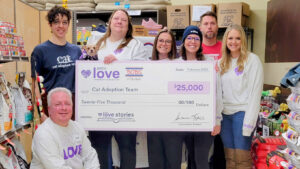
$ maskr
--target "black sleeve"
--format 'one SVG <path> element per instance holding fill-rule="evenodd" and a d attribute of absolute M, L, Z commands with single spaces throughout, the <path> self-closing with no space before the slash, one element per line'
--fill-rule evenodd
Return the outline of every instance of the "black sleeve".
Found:
<path fill-rule="evenodd" d="M 31 65 L 31 76 L 32 78 L 36 78 L 36 67 L 35 69 L 36 65 L 35 67 L 36 64 L 34 52 L 32 52 L 30 61 Z"/>

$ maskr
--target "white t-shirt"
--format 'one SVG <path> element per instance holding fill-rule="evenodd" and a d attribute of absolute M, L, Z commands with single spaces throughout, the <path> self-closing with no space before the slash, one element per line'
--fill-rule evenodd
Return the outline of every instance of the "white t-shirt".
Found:
<path fill-rule="evenodd" d="M 118 46 L 126 39 L 122 39 L 120 40 L 115 42 L 111 42 L 107 37 L 106 43 L 105 47 L 103 42 L 98 52 L 98 59 L 103 61 L 106 56 L 110 55 L 114 55 L 117 59 L 118 60 L 124 61 L 131 60 L 147 60 L 146 51 L 145 53 L 144 45 L 139 41 L 135 39 L 132 39 L 128 44 L 128 45 L 121 49 L 118 49 L 117 51 Z"/>
<path fill-rule="evenodd" d="M 106 39 L 106 44 L 104 48 L 104 43 L 103 43 L 98 51 L 98 60 L 103 61 L 105 57 L 112 54 L 113 55 L 120 61 L 130 61 L 147 60 L 148 58 L 146 54 L 144 46 L 139 40 L 135 39 L 135 38 L 130 41 L 127 46 L 121 49 L 117 50 L 116 50 L 118 46 L 122 43 L 124 39 L 115 42 L 111 42 L 108 37 L 107 41 Z M 147 167 L 148 167 L 148 160 L 147 143 L 147 139 L 146 132 L 141 132 L 140 130 L 137 134 L 136 156 L 136 167 L 140 168 Z M 112 149 L 113 165 L 116 166 L 120 166 L 120 156 L 118 146 L 115 140 L 116 139 L 112 139 Z"/>

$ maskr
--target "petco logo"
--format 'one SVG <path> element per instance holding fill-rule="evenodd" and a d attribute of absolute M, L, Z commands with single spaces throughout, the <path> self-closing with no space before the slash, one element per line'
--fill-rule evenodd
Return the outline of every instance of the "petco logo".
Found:
<path fill-rule="evenodd" d="M 143 68 L 139 67 L 127 67 L 126 70 L 126 74 L 127 72 L 126 76 L 139 76 L 139 77 L 143 76 L 142 72 Z"/>

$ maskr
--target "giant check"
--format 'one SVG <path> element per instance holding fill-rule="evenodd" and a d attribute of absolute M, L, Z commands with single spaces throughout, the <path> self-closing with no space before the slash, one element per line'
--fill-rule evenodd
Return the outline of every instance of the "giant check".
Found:
<path fill-rule="evenodd" d="M 160 62 L 156 61 L 144 62 L 117 62 L 107 65 L 97 62 L 76 61 L 76 120 L 83 125 L 86 130 L 90 130 L 149 131 L 212 131 L 215 121 L 215 74 L 214 63 L 210 62 L 175 62 Z"/>

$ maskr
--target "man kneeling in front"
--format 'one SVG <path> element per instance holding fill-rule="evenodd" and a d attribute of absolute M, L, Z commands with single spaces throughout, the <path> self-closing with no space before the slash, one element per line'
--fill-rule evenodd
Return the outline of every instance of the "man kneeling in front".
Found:
<path fill-rule="evenodd" d="M 96 151 L 92 148 L 89 139 L 88 139 L 84 130 L 77 122 L 71 120 L 72 114 L 72 94 L 68 89 L 64 88 L 54 88 L 49 92 L 47 97 L 48 103 L 48 110 L 50 118 L 49 118 L 41 124 L 35 133 L 33 140 L 32 146 L 33 158 L 31 164 L 30 169 L 100 169 L 100 167 Z"/>

